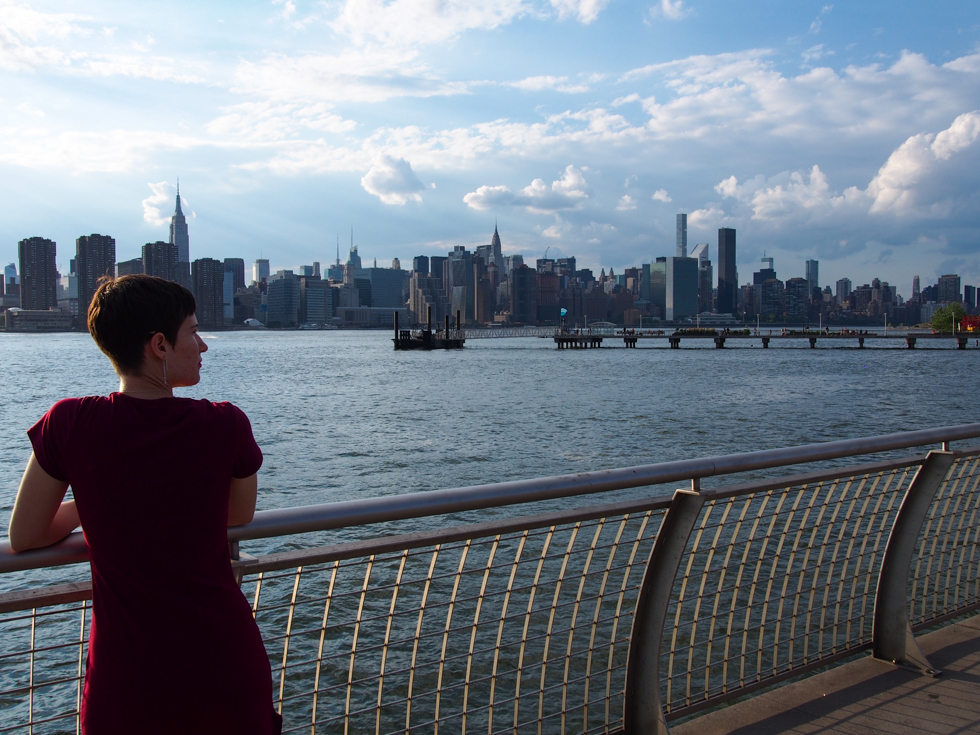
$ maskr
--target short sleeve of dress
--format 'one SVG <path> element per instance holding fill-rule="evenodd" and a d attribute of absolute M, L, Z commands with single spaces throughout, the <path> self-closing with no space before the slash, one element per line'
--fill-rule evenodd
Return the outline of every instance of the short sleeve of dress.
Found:
<path fill-rule="evenodd" d="M 77 399 L 65 399 L 54 404 L 44 416 L 27 431 L 36 458 L 42 469 L 54 479 L 67 482 L 67 449 L 76 408 L 78 404 Z"/>
<path fill-rule="evenodd" d="M 257 472 L 263 463 L 263 455 L 254 438 L 251 428 L 250 422 L 245 413 L 236 407 L 232 407 L 235 418 L 235 443 L 233 477 L 238 478 L 244 478 L 249 477 Z"/>

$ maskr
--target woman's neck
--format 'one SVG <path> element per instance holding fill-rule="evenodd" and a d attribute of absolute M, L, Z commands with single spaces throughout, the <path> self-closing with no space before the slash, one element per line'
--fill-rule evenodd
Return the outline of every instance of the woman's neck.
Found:
<path fill-rule="evenodd" d="M 119 392 L 136 398 L 149 400 L 167 397 L 173 397 L 173 392 L 171 387 L 163 382 L 160 378 L 139 374 L 141 375 L 121 375 Z"/>

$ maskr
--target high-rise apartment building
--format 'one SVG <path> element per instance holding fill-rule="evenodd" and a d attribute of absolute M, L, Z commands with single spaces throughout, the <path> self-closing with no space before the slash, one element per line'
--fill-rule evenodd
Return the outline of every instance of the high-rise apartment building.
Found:
<path fill-rule="evenodd" d="M 940 276 L 938 284 L 938 295 L 937 302 L 942 303 L 962 302 L 962 300 L 960 276 L 953 274 Z"/>
<path fill-rule="evenodd" d="M 676 215 L 676 257 L 682 258 L 687 257 L 687 213 L 680 213 Z"/>
<path fill-rule="evenodd" d="M 56 243 L 48 238 L 32 237 L 18 242 L 20 269 L 20 308 L 27 310 L 45 310 L 57 308 L 57 294 L 58 274 L 56 264 Z"/>
<path fill-rule="evenodd" d="M 818 271 L 819 267 L 819 262 L 816 260 L 807 260 L 805 266 L 805 280 L 807 281 L 808 291 L 808 296 L 807 301 L 809 302 L 814 290 L 820 288 L 819 281 L 819 275 Z"/>
<path fill-rule="evenodd" d="M 920 277 L 916 274 L 913 278 L 912 295 L 912 299 L 919 301 L 921 297 L 920 281 Z"/>
<path fill-rule="evenodd" d="M 836 300 L 838 305 L 843 307 L 845 303 L 849 301 L 852 290 L 852 283 L 850 279 L 846 278 L 841 278 L 836 283 Z"/>
<path fill-rule="evenodd" d="M 178 276 L 179 271 L 178 264 L 178 251 L 177 246 L 171 243 L 157 241 L 153 243 L 146 243 L 142 249 L 142 266 L 145 274 L 180 283 Z"/>
<path fill-rule="evenodd" d="M 192 289 L 197 305 L 196 314 L 199 325 L 206 330 L 224 326 L 224 265 L 221 261 L 210 258 L 203 258 L 193 261 L 191 269 Z"/>
<path fill-rule="evenodd" d="M 75 273 L 77 277 L 77 291 L 79 326 L 87 329 L 87 311 L 100 279 L 106 276 L 115 276 L 116 251 L 114 238 L 97 234 L 81 236 L 76 239 Z"/>
<path fill-rule="evenodd" d="M 240 290 L 246 288 L 245 277 L 245 263 L 243 258 L 225 258 L 224 263 L 224 269 L 226 273 L 232 273 L 232 283 L 233 293 L 237 293 Z"/>
<path fill-rule="evenodd" d="M 650 269 L 650 301 L 654 309 L 654 315 L 662 319 L 666 319 L 666 265 L 667 259 L 664 257 L 657 257 Z"/>
<path fill-rule="evenodd" d="M 699 265 L 697 259 L 684 257 L 666 258 L 665 281 L 665 320 L 670 321 L 677 321 L 691 316 L 695 316 L 698 312 Z"/>
<path fill-rule="evenodd" d="M 189 244 L 188 229 L 185 216 L 182 211 L 178 182 L 175 212 L 171 219 L 170 230 L 170 243 L 176 246 L 178 255 L 178 262 L 186 263 L 190 263 L 189 256 Z"/>
<path fill-rule="evenodd" d="M 271 327 L 284 327 L 297 326 L 299 322 L 300 300 L 300 285 L 299 280 L 291 270 L 281 270 L 270 276 L 268 283 L 267 308 L 267 325 Z"/>
<path fill-rule="evenodd" d="M 270 271 L 269 260 L 265 259 L 258 259 L 254 261 L 252 272 L 252 281 L 256 284 L 261 284 L 263 280 L 268 281 L 270 276 Z"/>
<path fill-rule="evenodd" d="M 737 287 L 736 254 L 736 230 L 732 228 L 720 228 L 718 232 L 718 285 L 717 308 L 718 313 L 735 315 L 736 311 Z"/>
<path fill-rule="evenodd" d="M 811 291 L 809 286 L 810 282 L 806 279 L 797 277 L 787 280 L 785 284 L 785 314 L 787 318 L 802 321 L 806 319 L 807 315 L 807 308 L 809 303 Z"/>
<path fill-rule="evenodd" d="M 135 258 L 133 259 L 116 263 L 115 274 L 117 278 L 127 275 L 138 274 L 143 273 L 143 263 L 142 258 Z"/>

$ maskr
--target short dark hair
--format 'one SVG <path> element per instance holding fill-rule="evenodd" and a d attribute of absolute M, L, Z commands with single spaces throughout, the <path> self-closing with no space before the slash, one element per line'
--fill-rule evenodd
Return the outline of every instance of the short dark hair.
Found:
<path fill-rule="evenodd" d="M 144 360 L 144 346 L 155 333 L 162 333 L 170 345 L 175 345 L 179 329 L 185 319 L 196 312 L 196 302 L 191 292 L 180 284 L 160 278 L 141 274 L 133 274 L 117 278 L 105 277 L 101 280 L 88 308 L 87 322 L 89 331 L 99 348 L 109 357 L 118 373 L 131 375 L 139 372 Z"/>

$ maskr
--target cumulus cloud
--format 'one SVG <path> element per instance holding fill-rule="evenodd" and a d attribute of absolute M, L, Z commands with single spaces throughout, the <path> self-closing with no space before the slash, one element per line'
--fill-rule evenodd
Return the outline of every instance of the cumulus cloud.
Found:
<path fill-rule="evenodd" d="M 945 218 L 958 209 L 966 208 L 979 193 L 972 173 L 980 162 L 980 146 L 975 145 L 980 135 L 980 110 L 958 115 L 949 127 L 936 134 L 922 133 L 912 136 L 894 150 L 865 188 L 852 186 L 840 191 L 833 190 L 825 173 L 816 164 L 807 172 L 785 172 L 769 178 L 760 175 L 740 183 L 735 176 L 728 177 L 715 186 L 716 193 L 747 207 L 751 220 L 777 227 L 853 222 L 858 218 L 878 215 L 919 220 Z"/>
<path fill-rule="evenodd" d="M 426 188 L 414 172 L 410 163 L 404 159 L 382 154 L 375 161 L 370 169 L 361 180 L 362 187 L 369 193 L 379 197 L 382 202 L 389 205 L 403 205 L 410 201 L 421 202 L 422 198 L 420 192 Z"/>
<path fill-rule="evenodd" d="M 616 209 L 618 211 L 627 211 L 636 209 L 637 207 L 636 201 L 629 195 L 623 195 L 619 200 Z"/>
<path fill-rule="evenodd" d="M 672 200 L 668 193 L 665 189 L 659 189 L 651 196 L 652 200 L 667 203 L 671 202 Z"/>
<path fill-rule="evenodd" d="M 558 12 L 559 18 L 574 17 L 583 23 L 588 24 L 594 21 L 610 0 L 551 0 L 551 4 Z M 670 0 L 664 0 L 666 3 Z"/>
<path fill-rule="evenodd" d="M 686 6 L 684 0 L 660 0 L 659 4 L 651 7 L 651 15 L 655 16 L 661 16 L 673 20 L 679 20 L 690 14 L 691 10 Z"/>
<path fill-rule="evenodd" d="M 568 165 L 560 179 L 553 181 L 550 187 L 541 179 L 534 179 L 531 184 L 514 194 L 507 186 L 482 186 L 464 196 L 463 200 L 469 207 L 479 210 L 486 210 L 499 205 L 521 206 L 534 213 L 547 213 L 578 208 L 589 198 L 591 191 L 581 171 L 573 165 Z"/>
<path fill-rule="evenodd" d="M 143 211 L 143 220 L 150 225 L 157 227 L 164 225 L 169 221 L 170 215 L 164 213 L 170 205 L 175 202 L 176 188 L 165 181 L 155 183 L 147 182 L 152 194 L 142 201 Z"/>

